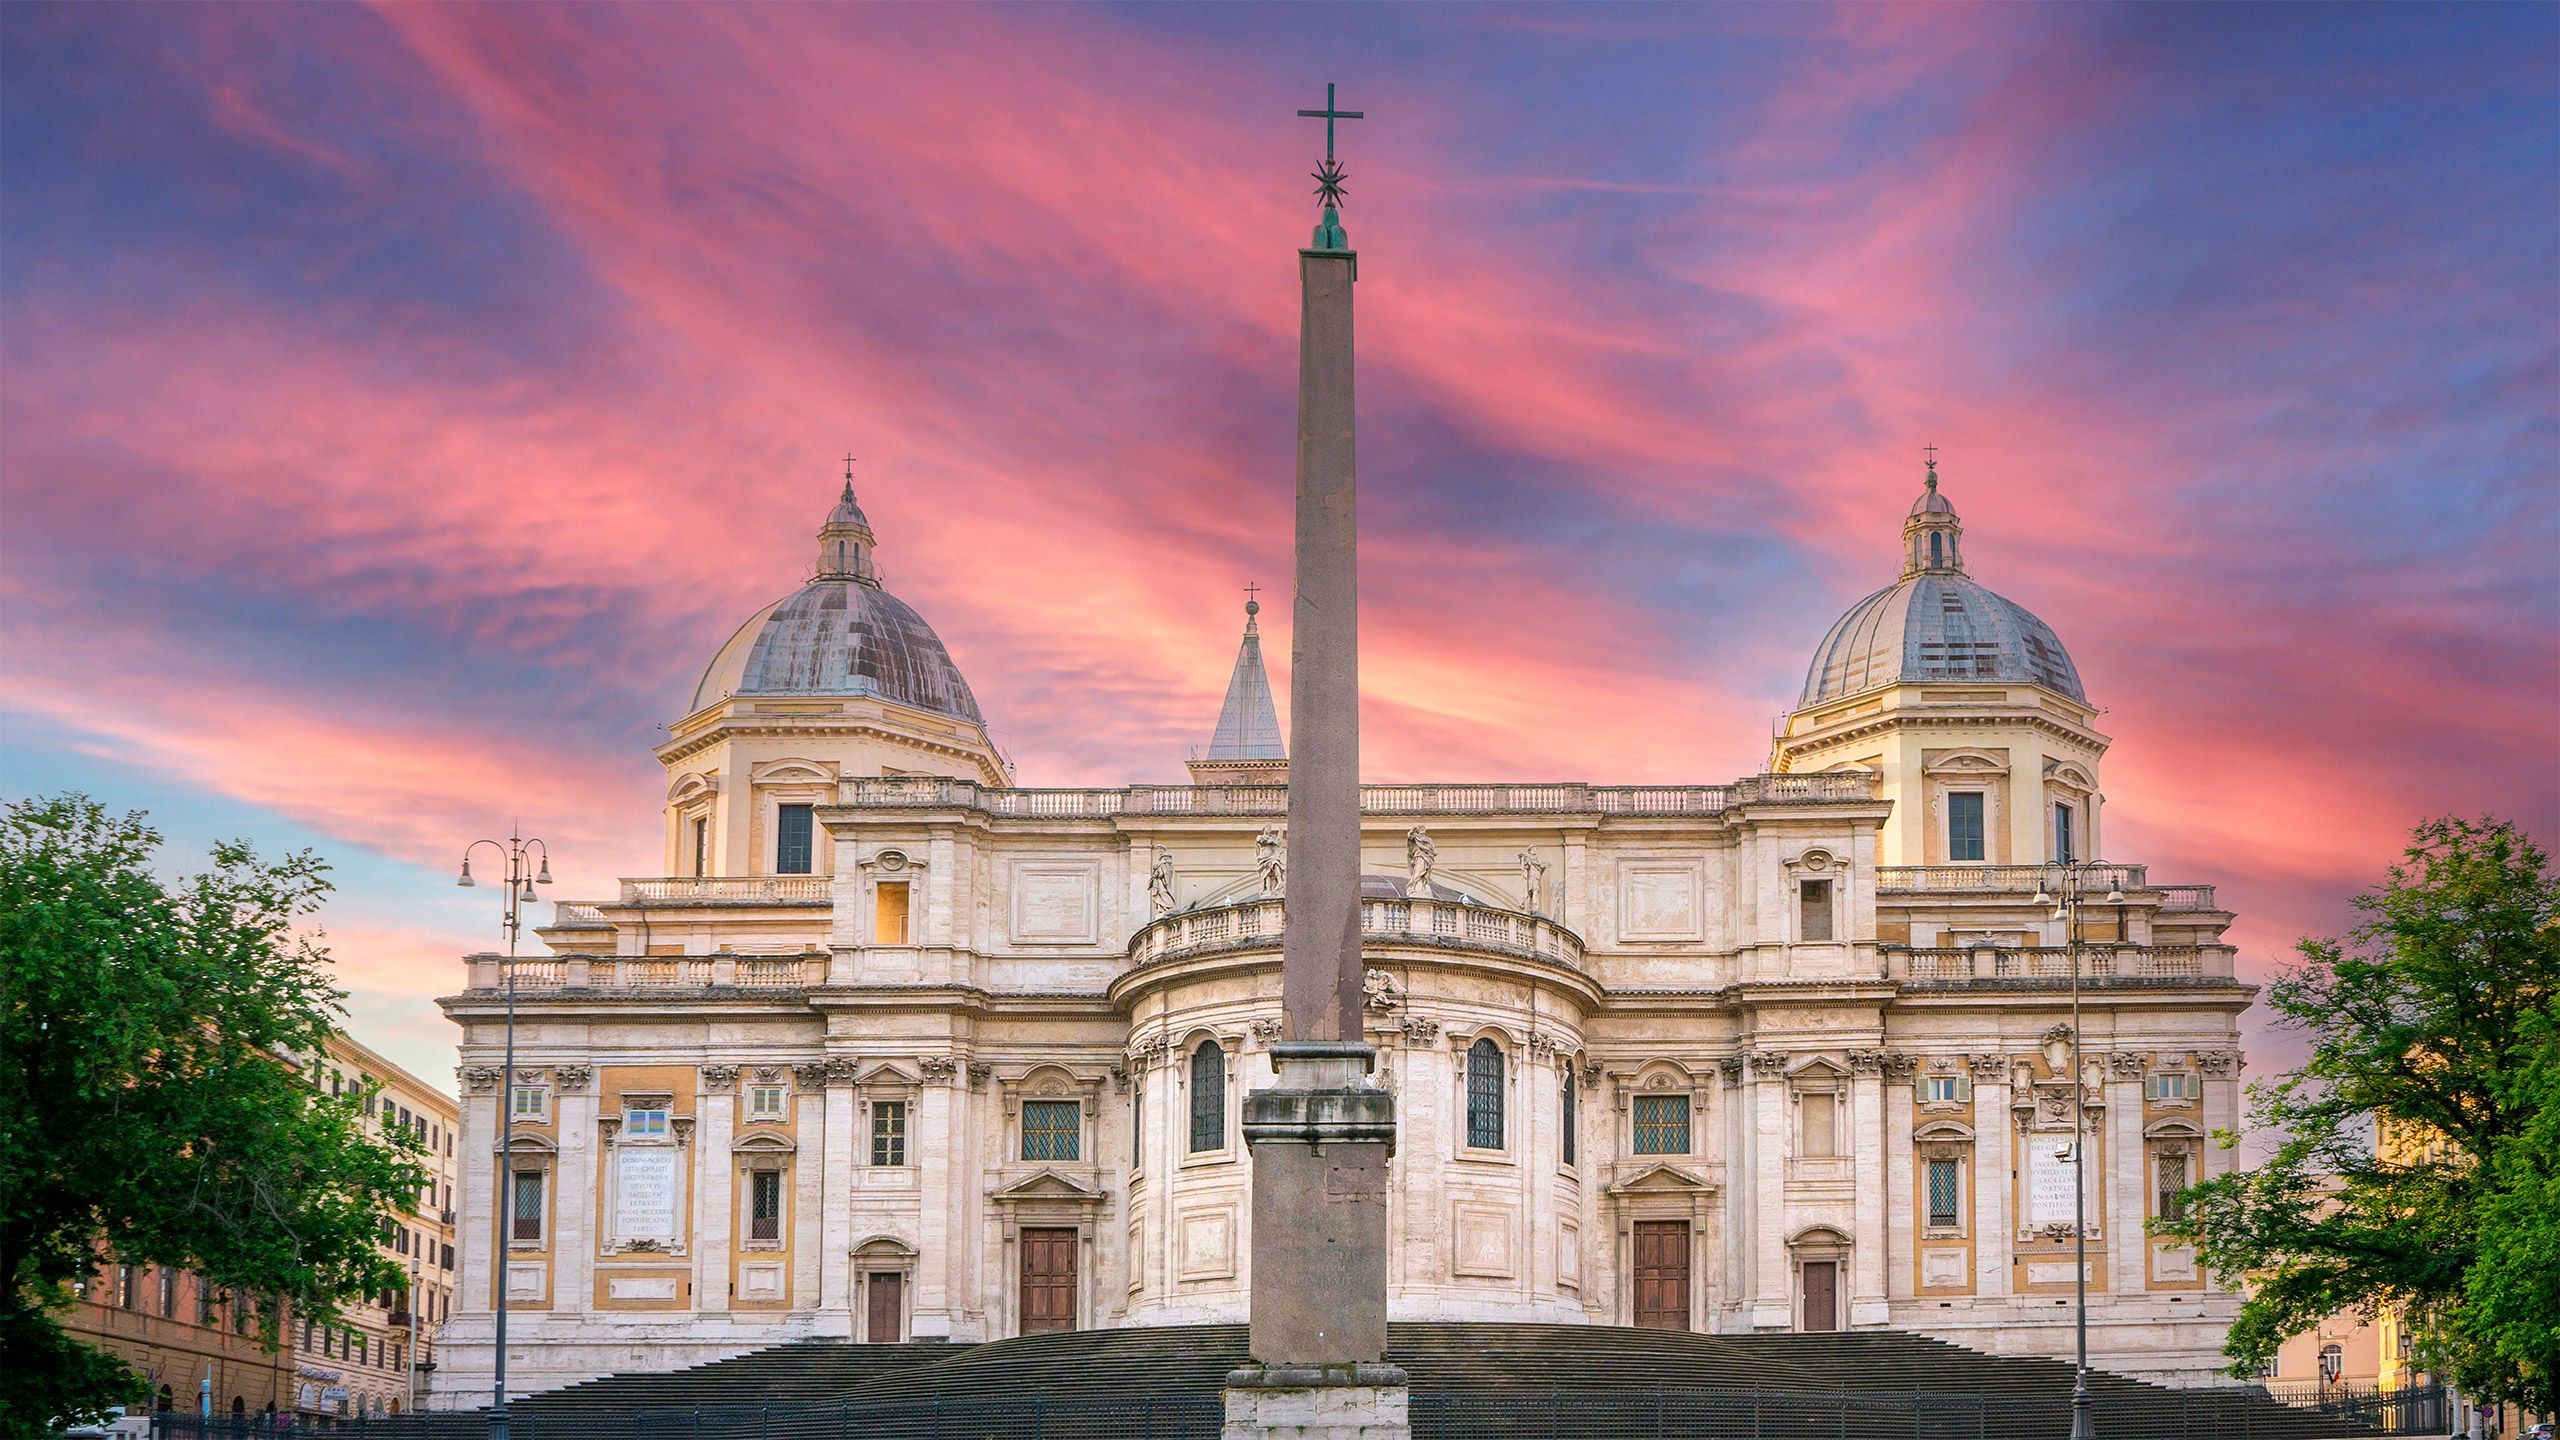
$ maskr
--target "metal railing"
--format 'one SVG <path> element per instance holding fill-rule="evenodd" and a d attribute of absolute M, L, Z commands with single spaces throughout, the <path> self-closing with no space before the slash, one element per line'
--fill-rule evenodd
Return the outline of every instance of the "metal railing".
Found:
<path fill-rule="evenodd" d="M 1417 1383 L 1410 1396 L 1411 1431 L 1418 1440 L 1901 1440 L 2064 1440 L 2071 1420 L 2068 1396 L 2054 1393 L 1706 1387 L 1655 1384 L 1523 1383 L 1455 1390 Z M 1214 1440 L 1223 1426 L 1223 1399 L 1214 1387 L 1186 1385 L 1150 1392 L 1091 1395 L 1026 1385 L 1022 1394 L 954 1397 L 907 1396 L 698 1405 L 519 1404 L 513 1411 L 512 1433 L 521 1440 L 636 1440 L 667 1435 L 688 1440 Z M 2219 1386 L 2093 1395 L 2095 1432 L 2109 1440 L 2279 1440 L 2442 1433 L 2443 1396 L 2433 1388 L 2292 1407 L 2253 1387 Z M 283 1430 L 256 1417 L 154 1416 L 153 1440 L 268 1440 L 280 1433 L 326 1433 L 377 1440 L 481 1440 L 489 1431 L 484 1413 L 461 1411 L 311 1422 Z"/>
<path fill-rule="evenodd" d="M 1597 814 L 1617 816 L 1717 815 L 1740 805 L 1868 802 L 1875 798 L 1875 779 L 1864 772 L 1830 772 L 1808 775 L 1763 775 L 1722 785 L 1605 787 L 1583 783 L 1363 785 L 1363 813 L 1390 816 L 1446 816 L 1532 814 Z M 839 803 L 862 808 L 963 808 L 1005 818 L 1106 819 L 1121 816 L 1277 816 L 1287 813 L 1285 786 L 1134 786 L 1118 789 L 1030 789 L 986 786 L 972 781 L 940 777 L 851 777 L 839 782 Z"/>
<path fill-rule="evenodd" d="M 1361 926 L 1364 939 L 1472 948 L 1580 969 L 1585 947 L 1578 935 L 1548 917 L 1494 907 L 1423 898 L 1362 900 Z M 1279 897 L 1264 898 L 1159 917 L 1132 937 L 1128 951 L 1133 968 L 1224 949 L 1279 946 L 1283 922 L 1283 903 Z"/>

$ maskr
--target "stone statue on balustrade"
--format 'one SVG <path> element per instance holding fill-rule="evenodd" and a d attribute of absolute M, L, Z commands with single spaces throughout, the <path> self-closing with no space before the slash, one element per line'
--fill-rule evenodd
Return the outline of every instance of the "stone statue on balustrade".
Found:
<path fill-rule="evenodd" d="M 1522 870 L 1523 880 L 1522 894 L 1525 909 L 1532 914 L 1543 914 L 1543 894 L 1548 865 L 1534 846 L 1519 852 L 1518 860 Z"/>
<path fill-rule="evenodd" d="M 1258 833 L 1255 842 L 1255 862 L 1263 895 L 1280 895 L 1285 888 L 1287 868 L 1286 851 L 1286 831 L 1279 824 L 1268 824 Z"/>
<path fill-rule="evenodd" d="M 1436 863 L 1436 846 L 1423 826 L 1417 825 L 1408 830 L 1407 837 L 1408 876 L 1407 895 L 1414 898 L 1426 898 L 1430 895 L 1433 869 Z"/>
<path fill-rule="evenodd" d="M 1175 862 L 1169 852 L 1159 850 L 1150 871 L 1148 885 L 1151 914 L 1158 917 L 1171 913 L 1174 907 Z"/>

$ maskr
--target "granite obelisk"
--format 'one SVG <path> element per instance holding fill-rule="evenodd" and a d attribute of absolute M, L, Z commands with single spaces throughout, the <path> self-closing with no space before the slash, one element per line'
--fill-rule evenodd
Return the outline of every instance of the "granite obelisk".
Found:
<path fill-rule="evenodd" d="M 1329 152 L 1316 177 L 1323 221 L 1299 256 L 1302 302 L 1283 980 L 1283 1037 L 1273 1048 L 1275 1084 L 1246 1096 L 1243 1125 L 1252 1160 L 1251 1367 L 1229 1378 L 1227 1436 L 1406 1435 L 1405 1375 L 1382 1363 L 1386 1338 L 1387 1176 L 1395 1129 L 1392 1096 L 1373 1081 L 1375 1054 L 1364 1042 L 1361 950 L 1353 294 L 1357 260 L 1339 221 L 1343 174 L 1332 153 L 1333 124 L 1360 113 L 1336 109 L 1329 86 L 1325 118 Z"/>

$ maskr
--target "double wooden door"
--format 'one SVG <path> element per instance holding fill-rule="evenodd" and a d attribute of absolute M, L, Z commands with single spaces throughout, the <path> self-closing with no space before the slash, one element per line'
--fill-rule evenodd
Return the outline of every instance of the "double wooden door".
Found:
<path fill-rule="evenodd" d="M 1690 1224 L 1686 1221 L 1636 1221 L 1633 1226 L 1634 1325 L 1644 1328 L 1687 1330 L 1691 1328 Z"/>
<path fill-rule="evenodd" d="M 1020 1333 L 1031 1334 L 1072 1330 L 1076 1324 L 1078 1230 L 1062 1228 L 1024 1228 L 1019 1233 L 1020 1269 Z"/>
<path fill-rule="evenodd" d="M 864 1339 L 871 1343 L 889 1343 L 903 1340 L 903 1274 L 891 1272 L 875 1272 L 866 1276 L 866 1324 Z"/>

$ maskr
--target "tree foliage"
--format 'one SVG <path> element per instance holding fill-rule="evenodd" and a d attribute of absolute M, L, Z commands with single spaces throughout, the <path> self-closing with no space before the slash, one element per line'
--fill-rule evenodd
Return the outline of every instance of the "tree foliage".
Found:
<path fill-rule="evenodd" d="M 228 1290 L 282 1299 L 302 1316 L 329 1319 L 342 1299 L 405 1286 L 405 1275 L 379 1251 L 381 1226 L 426 1180 L 407 1134 L 368 1135 L 359 1095 L 329 1096 L 305 1072 L 341 1012 L 324 953 L 303 927 L 329 889 L 325 865 L 306 851 L 267 864 L 238 842 L 217 845 L 206 873 L 166 882 L 152 868 L 163 838 L 138 814 L 114 816 L 85 796 L 16 801 L 0 817 L 0 1054 L 0 1299 L 0 1339 L 13 1359 L 0 1369 L 0 1433 L 29 1433 L 134 1394 L 135 1376 L 61 1332 L 59 1310 L 104 1261 L 183 1267 Z M 280 1341 L 273 1307 L 260 1307 L 269 1344 Z"/>
<path fill-rule="evenodd" d="M 2546 1414 L 2560 1405 L 2553 1367 L 2560 1352 L 2560 966 L 2560 893 L 2545 851 L 2509 822 L 2446 819 L 2424 824 L 2385 881 L 2353 902 L 2367 920 L 2344 939 L 2306 939 L 2266 997 L 2280 1024 L 2308 1032 L 2312 1050 L 2302 1069 L 2251 1089 L 2253 1125 L 2281 1142 L 2266 1164 L 2220 1176 L 2189 1191 L 2184 1216 L 2158 1227 L 2194 1243 L 2208 1268 L 2250 1286 L 2226 1349 L 2243 1375 L 2272 1359 L 2282 1341 L 2340 1310 L 2408 1316 L 2422 1362 L 2482 1398 L 2517 1402 Z"/>

